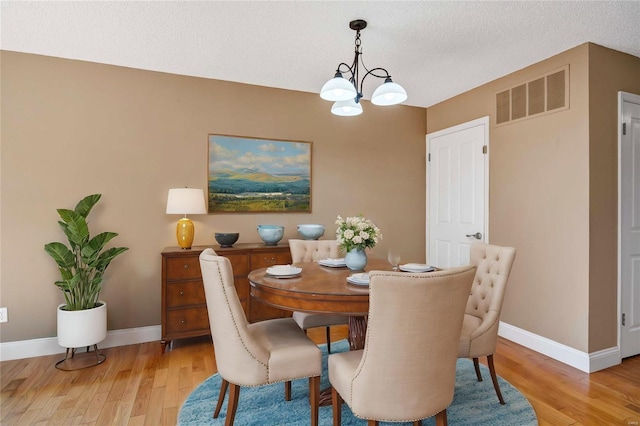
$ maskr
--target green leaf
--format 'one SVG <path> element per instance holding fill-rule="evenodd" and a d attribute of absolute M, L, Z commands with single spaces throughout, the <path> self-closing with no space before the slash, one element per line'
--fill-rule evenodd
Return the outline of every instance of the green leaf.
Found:
<path fill-rule="evenodd" d="M 68 280 L 63 280 L 65 281 L 56 281 L 55 284 L 57 286 L 66 292 L 70 291 L 69 283 Z"/>
<path fill-rule="evenodd" d="M 95 268 L 99 270 L 99 271 L 103 271 L 107 268 L 110 263 L 114 258 L 128 249 L 127 247 L 113 247 L 103 252 L 99 257 L 96 264 Z"/>
<path fill-rule="evenodd" d="M 65 245 L 59 242 L 53 242 L 45 245 L 44 248 L 47 253 L 51 256 L 60 268 L 70 268 L 75 266 L 75 257 L 72 251 Z"/>
<path fill-rule="evenodd" d="M 61 274 L 61 276 L 63 280 L 67 280 L 71 279 L 74 275 L 73 271 L 72 273 L 72 268 L 64 268 L 60 267 L 59 270 Z"/>
<path fill-rule="evenodd" d="M 73 210 L 65 209 L 57 209 L 57 211 L 60 217 L 63 221 L 65 223 L 67 223 L 71 221 L 73 217 L 74 217 L 78 214 Z"/>
<path fill-rule="evenodd" d="M 84 217 L 74 212 L 69 215 L 69 219 L 67 223 L 66 232 L 65 232 L 69 241 L 81 247 L 89 240 L 89 231 L 87 223 Z"/>
<path fill-rule="evenodd" d="M 101 198 L 101 194 L 93 194 L 84 198 L 77 204 L 75 208 L 75 212 L 80 215 L 84 218 L 86 218 L 94 206 Z"/>
<path fill-rule="evenodd" d="M 112 232 L 104 232 L 97 235 L 90 240 L 82 249 L 81 254 L 83 259 L 86 263 L 91 264 L 96 260 L 100 252 L 104 247 L 110 240 L 119 234 Z"/>

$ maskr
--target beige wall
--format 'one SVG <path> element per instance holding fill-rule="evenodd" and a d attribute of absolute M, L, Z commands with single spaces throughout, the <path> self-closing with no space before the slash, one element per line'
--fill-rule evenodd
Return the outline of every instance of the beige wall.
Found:
<path fill-rule="evenodd" d="M 518 250 L 503 310 L 502 321 L 581 351 L 591 352 L 615 346 L 617 342 L 616 238 L 617 214 L 617 138 L 616 128 L 617 106 L 617 90 L 640 91 L 638 74 L 639 59 L 591 44 L 585 44 L 489 83 L 427 109 L 427 133 L 433 132 L 483 116 L 490 115 L 490 243 L 515 246 Z M 495 126 L 495 94 L 504 89 L 568 64 L 570 68 L 570 109 L 500 126 Z"/>
<path fill-rule="evenodd" d="M 1 55 L 2 124 L 1 139 L 1 248 L 0 305 L 9 307 L 9 322 L 1 325 L 2 342 L 55 336 L 55 308 L 64 299 L 52 283 L 58 276 L 54 263 L 43 250 L 44 243 L 64 238 L 57 225 L 56 208 L 72 208 L 81 197 L 98 191 L 104 196 L 90 217 L 90 226 L 94 233 L 107 230 L 121 233 L 113 242 L 131 249 L 112 263 L 102 296 L 109 304 L 109 330 L 160 324 L 160 250 L 175 244 L 175 225 L 179 217 L 164 214 L 168 188 L 188 186 L 206 188 L 207 170 L 207 133 L 309 141 L 313 142 L 312 186 L 313 206 L 312 214 L 229 214 L 192 216 L 196 226 L 195 245 L 214 244 L 214 231 L 239 231 L 241 242 L 260 242 L 255 225 L 267 223 L 285 224 L 285 238 L 295 238 L 297 223 L 321 223 L 327 226 L 325 238 L 333 237 L 335 216 L 365 214 L 381 228 L 385 238 L 371 253 L 385 258 L 388 247 L 400 248 L 405 261 L 424 261 L 425 207 L 425 150 L 426 116 L 424 108 L 401 106 L 382 108 L 365 102 L 363 116 L 343 118 L 330 115 L 330 104 L 313 93 L 304 93 L 3 51 Z"/>
<path fill-rule="evenodd" d="M 590 351 L 596 350 L 616 345 L 619 320 L 617 308 L 617 213 L 618 193 L 617 189 L 618 169 L 618 91 L 640 94 L 640 58 L 635 57 L 591 43 L 589 47 L 589 107 L 590 141 L 590 262 L 589 328 Z"/>

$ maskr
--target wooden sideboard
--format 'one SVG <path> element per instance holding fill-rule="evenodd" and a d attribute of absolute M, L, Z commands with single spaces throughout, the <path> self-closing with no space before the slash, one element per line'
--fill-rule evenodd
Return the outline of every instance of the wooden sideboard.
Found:
<path fill-rule="evenodd" d="M 199 260 L 200 252 L 209 247 L 213 248 L 217 254 L 230 259 L 234 273 L 234 284 L 248 320 L 251 322 L 288 316 L 292 313 L 268 306 L 250 297 L 249 282 L 247 276 L 250 271 L 276 264 L 291 264 L 291 257 L 288 244 L 280 244 L 276 246 L 267 246 L 263 243 L 241 243 L 229 248 L 223 248 L 219 246 L 195 246 L 190 249 L 181 249 L 177 247 L 167 247 L 162 252 L 162 335 L 161 340 L 163 353 L 173 339 L 210 335 L 210 328 Z"/>

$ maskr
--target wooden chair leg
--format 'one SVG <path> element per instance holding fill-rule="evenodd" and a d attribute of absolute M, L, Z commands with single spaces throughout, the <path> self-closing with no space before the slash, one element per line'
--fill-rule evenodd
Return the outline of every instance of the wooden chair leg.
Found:
<path fill-rule="evenodd" d="M 229 399 L 226 417 L 225 420 L 225 426 L 233 426 L 239 398 L 240 386 L 232 383 L 229 392 Z"/>
<path fill-rule="evenodd" d="M 416 421 L 412 424 L 415 426 L 422 426 L 422 421 L 420 420 Z"/>
<path fill-rule="evenodd" d="M 447 414 L 446 409 L 436 414 L 435 418 L 436 420 L 436 426 L 447 426 Z"/>
<path fill-rule="evenodd" d="M 483 381 L 480 370 L 479 363 L 479 359 L 477 358 L 473 358 L 473 361 L 475 370 L 477 377 L 478 382 Z"/>
<path fill-rule="evenodd" d="M 331 348 L 330 331 L 330 327 L 327 326 L 326 329 L 326 336 L 327 352 L 330 353 L 331 353 Z"/>
<path fill-rule="evenodd" d="M 285 399 L 286 401 L 290 401 L 291 399 L 291 381 L 286 381 L 284 384 L 285 395 Z"/>
<path fill-rule="evenodd" d="M 498 383 L 493 360 L 493 354 L 487 356 L 488 365 L 489 367 L 490 373 L 494 387 L 500 403 L 501 405 L 505 405 L 505 402 L 501 393 L 501 391 Z"/>
<path fill-rule="evenodd" d="M 218 418 L 219 414 L 220 411 L 225 398 L 229 382 L 228 382 L 224 379 L 222 379 L 221 387 L 220 390 L 218 400 L 213 416 L 213 418 Z"/>
<path fill-rule="evenodd" d="M 368 420 L 368 426 L 378 426 L 378 424 L 379 424 L 377 420 Z"/>
<path fill-rule="evenodd" d="M 333 426 L 341 426 L 341 411 L 343 402 L 342 398 L 336 390 L 332 386 L 332 399 L 333 421 Z"/>
<path fill-rule="evenodd" d="M 320 376 L 309 377 L 309 391 L 311 414 L 311 426 L 318 426 L 319 412 L 319 406 L 320 384 Z"/>

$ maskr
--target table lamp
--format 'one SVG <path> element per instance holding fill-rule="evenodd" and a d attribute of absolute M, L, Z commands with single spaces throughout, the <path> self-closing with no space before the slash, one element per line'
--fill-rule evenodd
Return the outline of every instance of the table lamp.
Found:
<path fill-rule="evenodd" d="M 194 237 L 194 225 L 192 221 L 187 218 L 187 214 L 205 214 L 207 213 L 204 201 L 204 193 L 202 189 L 186 188 L 169 189 L 167 201 L 166 214 L 182 214 L 185 216 L 178 221 L 176 234 L 179 247 L 183 249 L 190 249 L 192 245 Z"/>

